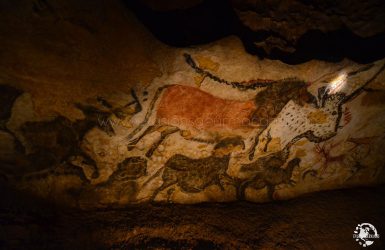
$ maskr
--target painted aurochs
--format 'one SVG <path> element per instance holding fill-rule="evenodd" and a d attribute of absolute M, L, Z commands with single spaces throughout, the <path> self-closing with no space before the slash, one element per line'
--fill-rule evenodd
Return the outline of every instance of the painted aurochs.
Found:
<path fill-rule="evenodd" d="M 384 77 L 384 60 L 365 65 L 346 64 L 340 67 L 334 66 L 315 75 L 316 80 L 296 74 L 292 77 L 238 81 L 227 80 L 217 68 L 209 64 L 217 57 L 203 56 L 192 50 L 191 54 L 179 53 L 180 70 L 153 81 L 146 87 L 131 88 L 128 92 L 111 95 L 100 93 L 89 100 L 70 104 L 83 116 L 74 120 L 62 115 L 22 120 L 24 110 L 33 109 L 33 96 L 16 88 L 1 84 L 3 106 L 0 133 L 1 138 L 0 171 L 1 179 L 21 189 L 30 189 L 42 196 L 71 202 L 78 206 L 107 206 L 152 201 L 191 203 L 207 201 L 226 201 L 239 200 L 264 201 L 290 198 L 308 192 L 322 189 L 342 187 L 385 180 L 383 167 L 384 157 L 380 152 L 385 144 L 385 129 L 379 119 L 384 115 L 383 101 L 384 91 L 377 85 Z M 48 185 L 53 192 L 43 192 Z"/>
<path fill-rule="evenodd" d="M 353 99 L 366 89 L 364 88 L 383 71 L 385 66 L 383 62 L 362 66 L 343 74 L 337 81 L 349 82 L 354 87 L 343 91 L 338 90 L 340 82 L 333 83 L 329 75 L 322 77 L 312 84 L 295 78 L 276 80 L 255 80 L 247 82 L 228 82 L 199 67 L 189 54 L 185 54 L 186 61 L 197 73 L 210 78 L 220 84 L 230 85 L 240 91 L 246 91 L 250 89 L 265 88 L 255 96 L 254 100 L 241 101 L 223 100 L 193 87 L 178 85 L 166 85 L 159 88 L 156 92 L 150 104 L 144 119 L 128 136 L 130 150 L 144 136 L 157 130 L 161 127 L 166 127 L 159 140 L 155 142 L 146 155 L 150 157 L 155 149 L 171 134 L 183 130 L 189 130 L 187 139 L 212 143 L 228 135 L 230 131 L 234 135 L 242 136 L 253 135 L 253 143 L 249 150 L 249 160 L 253 159 L 260 137 L 275 119 L 285 120 L 289 135 L 284 139 L 288 142 L 298 135 L 302 135 L 312 142 L 318 142 L 326 140 L 334 136 L 339 128 L 339 123 L 342 116 L 342 106 Z M 312 123 L 304 113 L 321 114 L 327 122 L 323 124 Z M 315 96 L 307 90 L 310 84 L 320 85 Z M 363 73 L 368 74 L 368 80 L 359 83 L 355 82 L 358 76 Z M 156 116 L 154 124 L 148 124 L 152 115 Z"/>
<path fill-rule="evenodd" d="M 242 165 L 241 171 L 259 166 L 255 173 L 248 179 L 233 181 L 237 188 L 238 198 L 243 200 L 246 187 L 253 187 L 257 189 L 267 188 L 267 194 L 270 199 L 274 199 L 275 186 L 282 183 L 291 184 L 295 183 L 290 179 L 295 166 L 298 166 L 301 160 L 297 158 L 291 160 L 287 163 L 291 148 L 297 141 L 304 139 L 314 143 L 318 143 L 328 140 L 337 134 L 343 114 L 343 106 L 354 99 L 366 90 L 366 86 L 376 78 L 384 69 L 384 62 L 377 63 L 340 70 L 336 73 L 327 74 L 312 82 L 307 82 L 294 78 L 290 78 L 278 80 L 256 80 L 245 82 L 230 82 L 214 75 L 210 72 L 199 67 L 190 55 L 185 54 L 185 60 L 195 72 L 219 84 L 228 85 L 242 92 L 250 90 L 261 89 L 252 100 L 239 101 L 223 99 L 193 87 L 174 84 L 161 86 L 156 91 L 150 103 L 143 120 L 128 136 L 130 151 L 146 135 L 161 130 L 160 136 L 152 145 L 146 153 L 146 157 L 151 157 L 159 145 L 172 134 L 180 132 L 184 139 L 194 141 L 212 144 L 224 139 L 229 135 L 241 137 L 246 141 L 251 139 L 252 142 L 247 150 L 247 157 L 250 162 Z M 170 171 L 177 171 L 178 167 L 174 160 L 185 156 L 175 155 L 166 163 L 162 186 L 153 193 L 152 201 L 159 192 L 179 182 L 179 176 L 170 177 Z M 259 145 L 259 152 L 267 153 L 272 138 L 285 134 L 280 137 L 280 146 L 284 148 L 279 152 L 273 152 L 261 158 L 256 154 Z M 284 124 L 284 126 L 272 126 L 277 123 Z M 190 190 L 180 185 L 182 191 Z M 366 79 L 362 81 L 362 75 L 366 75 Z M 271 162 L 278 163 L 271 166 Z M 272 159 L 267 162 L 263 159 Z M 349 83 L 348 87 L 343 85 Z"/>

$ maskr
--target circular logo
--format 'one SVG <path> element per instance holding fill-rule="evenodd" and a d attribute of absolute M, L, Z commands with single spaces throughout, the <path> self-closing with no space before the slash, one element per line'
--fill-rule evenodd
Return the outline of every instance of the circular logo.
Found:
<path fill-rule="evenodd" d="M 376 229 L 372 224 L 368 223 L 361 223 L 363 224 L 358 224 L 354 231 L 353 236 L 353 237 L 361 246 L 366 247 L 371 245 L 375 242 L 372 240 L 379 238 L 379 234 L 378 234 Z"/>

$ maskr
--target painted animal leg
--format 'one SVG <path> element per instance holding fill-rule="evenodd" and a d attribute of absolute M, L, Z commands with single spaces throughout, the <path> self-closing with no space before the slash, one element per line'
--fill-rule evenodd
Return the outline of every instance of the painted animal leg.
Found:
<path fill-rule="evenodd" d="M 169 203 L 173 203 L 172 199 L 171 201 L 172 195 L 174 193 L 175 189 L 174 188 L 170 188 L 167 192 L 167 202 Z"/>
<path fill-rule="evenodd" d="M 286 169 L 285 170 L 285 175 L 286 183 L 290 185 L 290 186 L 294 186 L 296 183 L 295 181 L 291 179 L 293 171 L 295 167 L 299 167 L 301 165 L 299 165 L 301 161 L 299 158 L 295 158 L 290 161 L 289 162 Z"/>
<path fill-rule="evenodd" d="M 237 189 L 237 199 L 240 200 L 244 200 L 245 198 L 245 191 L 247 187 L 255 181 L 256 177 L 253 178 L 242 182 Z"/>
<path fill-rule="evenodd" d="M 321 180 L 323 178 L 321 178 L 317 176 L 318 174 L 319 173 L 315 170 L 311 169 L 308 169 L 304 170 L 301 174 L 302 178 L 301 176 L 302 180 L 305 180 L 308 175 L 309 175 L 314 178 L 317 178 Z"/>
<path fill-rule="evenodd" d="M 225 171 L 222 175 L 223 178 L 228 181 L 231 185 L 235 186 L 237 182 L 236 178 L 231 176 Z"/>
<path fill-rule="evenodd" d="M 219 174 L 214 181 L 214 183 L 212 184 L 219 186 L 222 192 L 223 191 L 225 190 L 223 185 L 222 184 Z"/>
<path fill-rule="evenodd" d="M 248 155 L 249 153 L 249 159 L 250 161 L 253 160 L 255 152 L 254 152 L 257 145 L 258 145 L 259 141 L 259 140 L 258 136 L 256 136 L 252 145 L 250 149 Z"/>
<path fill-rule="evenodd" d="M 177 180 L 173 180 L 170 182 L 163 182 L 163 183 L 160 187 L 155 190 L 150 199 L 151 202 L 153 202 L 158 194 L 165 189 L 175 184 L 177 184 L 178 181 Z"/>
<path fill-rule="evenodd" d="M 78 153 L 72 156 L 80 156 L 81 158 L 81 163 L 91 168 L 93 172 L 91 176 L 91 178 L 95 179 L 99 177 L 99 170 L 95 161 L 84 152 L 82 151 L 84 150 L 79 150 L 79 152 L 76 152 Z M 71 165 L 75 166 L 74 164 L 70 163 Z"/>
<path fill-rule="evenodd" d="M 216 142 L 216 140 L 210 139 L 205 139 L 194 137 L 190 137 L 192 138 L 184 138 L 187 140 L 194 141 L 202 143 L 211 144 L 215 144 Z"/>
<path fill-rule="evenodd" d="M 159 140 L 156 141 L 147 152 L 146 155 L 146 157 L 150 157 L 152 156 L 154 152 L 159 146 L 167 137 L 168 136 L 180 130 L 178 129 L 180 128 L 171 128 L 161 132 L 161 136 L 160 136 Z"/>
<path fill-rule="evenodd" d="M 250 161 L 253 160 L 255 152 L 256 147 L 258 146 L 259 140 L 260 135 L 262 134 L 264 130 L 262 130 L 259 134 L 258 132 L 258 136 L 257 134 L 252 145 L 248 153 L 249 155 L 249 159 Z"/>
<path fill-rule="evenodd" d="M 127 147 L 129 151 L 133 150 L 136 144 L 146 135 L 153 132 L 157 129 L 158 126 L 154 125 L 150 126 L 140 135 L 140 136 L 135 139 L 130 141 Z"/>
<path fill-rule="evenodd" d="M 290 179 L 289 181 L 289 185 L 292 187 L 294 187 L 296 185 L 296 181 Z"/>
<path fill-rule="evenodd" d="M 267 152 L 267 150 L 268 146 L 272 139 L 270 132 L 270 128 L 267 134 L 267 141 L 264 147 L 263 151 L 266 152 Z"/>

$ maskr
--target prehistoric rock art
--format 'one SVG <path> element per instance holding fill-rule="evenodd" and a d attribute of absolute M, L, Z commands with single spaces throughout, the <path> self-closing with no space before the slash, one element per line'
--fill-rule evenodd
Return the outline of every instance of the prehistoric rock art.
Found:
<path fill-rule="evenodd" d="M 249 89 L 265 88 L 256 95 L 254 100 L 245 102 L 225 100 L 211 95 L 193 87 L 177 85 L 168 85 L 158 88 L 142 123 L 129 134 L 131 149 L 141 139 L 148 134 L 157 130 L 161 127 L 168 127 L 161 132 L 160 139 L 153 144 L 145 156 L 150 157 L 154 151 L 170 134 L 180 131 L 190 131 L 184 139 L 210 143 L 214 143 L 222 138 L 230 131 L 234 135 L 246 138 L 245 134 L 254 135 L 254 142 L 248 150 L 250 161 L 254 158 L 256 148 L 260 140 L 266 142 L 262 150 L 267 153 L 269 143 L 272 139 L 271 134 L 272 127 L 277 120 L 287 127 L 288 133 L 282 141 L 287 141 L 282 151 L 260 158 L 253 162 L 242 166 L 241 171 L 258 166 L 257 173 L 247 180 L 237 180 L 239 186 L 238 198 L 243 199 L 245 189 L 250 186 L 259 189 L 267 187 L 269 199 L 273 199 L 275 186 L 284 183 L 289 184 L 293 183 L 290 179 L 294 167 L 299 165 L 300 159 L 296 158 L 289 161 L 286 168 L 282 168 L 285 164 L 289 156 L 290 148 L 299 140 L 304 138 L 313 143 L 321 143 L 335 136 L 341 126 L 340 119 L 344 117 L 344 127 L 351 121 L 352 115 L 348 108 L 343 106 L 356 98 L 384 69 L 383 62 L 354 68 L 337 76 L 337 80 L 328 74 L 311 83 L 292 78 L 280 80 L 258 80 L 246 82 L 233 82 L 222 79 L 199 67 L 189 54 L 185 54 L 186 61 L 194 70 L 205 78 L 209 78 L 215 82 L 228 85 L 240 91 L 245 91 Z M 156 197 L 157 193 L 178 182 L 178 177 L 167 179 L 168 175 L 164 174 L 163 184 L 155 193 L 152 199 Z M 307 90 L 312 84 L 318 84 L 317 97 Z M 342 90 L 341 81 L 352 82 L 350 88 Z M 155 124 L 149 126 L 148 122 L 155 112 Z M 176 161 L 180 158 L 187 160 L 185 156 L 178 155 L 171 158 Z M 220 119 L 216 121 L 209 117 L 214 114 L 219 115 Z M 359 76 L 366 73 L 368 79 L 362 80 Z M 215 132 L 216 137 L 209 137 Z M 229 106 L 232 108 L 222 109 Z M 170 164 L 170 159 L 166 164 Z"/>
<path fill-rule="evenodd" d="M 74 106 L 84 114 L 84 118 L 72 121 L 60 114 L 55 118 L 24 122 L 19 128 L 8 129 L 7 124 L 12 114 L 12 106 L 22 91 L 1 84 L 4 108 L 1 115 L 3 138 L 12 138 L 18 150 L 17 161 L 2 156 L 0 162 L 2 179 L 15 184 L 22 182 L 24 186 L 52 183 L 52 178 L 71 176 L 77 178 L 78 186 L 64 190 L 80 205 L 94 202 L 104 206 L 151 201 L 173 201 L 177 192 L 195 194 L 206 193 L 210 185 L 219 187 L 218 196 L 231 194 L 236 199 L 253 199 L 251 190 L 266 190 L 269 200 L 282 199 L 280 187 L 288 185 L 284 190 L 296 188 L 309 182 L 330 182 L 342 174 L 344 182 L 350 182 L 360 175 L 367 175 L 374 180 L 379 177 L 382 170 L 366 160 L 371 157 L 371 145 L 381 143 L 377 136 L 355 135 L 333 141 L 343 128 L 356 124 L 356 107 L 352 105 L 362 92 L 374 93 L 378 91 L 368 87 L 384 69 L 384 62 L 380 61 L 372 64 L 343 68 L 334 73 L 324 74 L 316 80 L 306 81 L 295 77 L 275 80 L 228 81 L 209 71 L 211 67 L 201 67 L 192 55 L 184 54 L 184 59 L 192 74 L 198 74 L 201 82 L 207 80 L 214 86 L 226 86 L 238 93 L 253 93 L 250 99 L 241 98 L 236 100 L 216 96 L 215 90 L 208 93 L 195 84 L 165 83 L 154 82 L 150 90 L 133 91 L 117 102 L 104 95 L 95 96 L 89 103 L 75 103 Z M 97 148 L 106 141 L 109 146 L 96 154 Z M 299 145 L 306 144 L 300 154 L 295 153 Z M 344 151 L 333 146 L 346 144 Z M 216 63 L 214 72 L 220 67 Z M 314 163 L 310 158 L 319 159 Z M 100 139 L 100 145 L 94 143 Z"/>
<path fill-rule="evenodd" d="M 239 134 L 244 134 L 244 129 L 253 130 L 250 121 L 254 108 L 253 101 L 244 102 L 224 100 L 213 96 L 198 89 L 192 87 L 177 85 L 172 86 L 167 86 L 157 108 L 156 115 L 156 123 L 149 126 L 148 119 L 153 111 L 150 109 L 144 121 L 127 138 L 132 138 L 139 129 L 144 127 L 148 126 L 140 136 L 130 142 L 130 147 L 134 146 L 141 138 L 147 134 L 157 130 L 161 127 L 168 127 L 162 133 L 160 140 L 147 152 L 147 156 L 150 157 L 155 148 L 169 135 L 181 130 L 186 131 L 190 131 L 190 140 L 205 141 L 203 142 L 213 143 L 224 138 L 231 131 L 234 135 L 237 130 Z M 209 132 L 215 132 L 218 136 L 215 138 L 209 136 Z M 155 98 L 152 103 L 156 102 Z"/>
<path fill-rule="evenodd" d="M 364 91 L 364 87 L 369 83 L 384 69 L 384 65 L 367 65 L 354 71 L 348 72 L 346 81 L 360 73 L 368 71 L 373 75 L 368 80 L 349 93 L 337 92 L 329 86 L 319 87 L 317 98 L 307 91 L 308 84 L 295 78 L 279 80 L 257 80 L 249 82 L 230 82 L 220 78 L 201 68 L 196 64 L 190 55 L 185 54 L 186 62 L 198 73 L 219 83 L 229 85 L 241 91 L 258 88 L 267 87 L 255 96 L 254 105 L 250 102 L 233 102 L 219 99 L 193 88 L 176 85 L 166 85 L 158 89 L 143 122 L 129 134 L 128 139 L 136 138 L 129 142 L 129 148 L 136 144 L 142 137 L 162 126 L 169 126 L 174 128 L 162 134 L 161 139 L 153 145 L 159 145 L 169 135 L 183 129 L 197 130 L 199 134 L 214 128 L 219 135 L 230 128 L 234 134 L 237 129 L 249 129 L 248 133 L 256 134 L 254 142 L 249 151 L 249 159 L 253 160 L 255 148 L 258 144 L 260 136 L 288 103 L 292 101 L 292 106 L 280 119 L 287 124 L 293 137 L 303 133 L 312 142 L 324 141 L 335 135 L 338 129 L 342 113 L 342 106 Z M 299 115 L 304 104 L 309 104 L 305 109 L 310 109 L 322 115 L 324 121 L 320 123 L 306 120 L 306 117 Z M 154 126 L 148 124 L 158 98 L 160 98 Z M 329 83 L 327 76 L 318 80 L 324 83 Z M 225 113 L 219 111 L 228 106 L 232 107 Z M 220 119 L 211 119 L 214 113 Z M 205 141 L 215 141 L 214 138 L 206 138 Z M 137 135 L 146 125 L 147 127 L 141 134 Z M 153 149 L 146 154 L 151 157 Z M 210 103 L 209 108 L 202 109 Z M 161 98 L 161 92 L 165 92 Z"/>
<path fill-rule="evenodd" d="M 247 164 L 243 164 L 239 172 L 245 172 L 252 176 L 245 180 L 237 180 L 238 184 L 237 195 L 237 199 L 245 199 L 245 188 L 251 187 L 257 189 L 267 188 L 267 195 L 270 200 L 274 200 L 274 193 L 276 185 L 285 184 L 293 185 L 295 182 L 291 178 L 294 167 L 299 166 L 301 159 L 295 158 L 288 162 L 286 168 L 282 168 L 285 164 L 290 155 L 290 149 L 296 142 L 304 138 L 308 138 L 309 135 L 305 133 L 297 136 L 290 141 L 283 149 L 277 152 L 266 155 L 259 158 L 255 161 Z M 268 140 L 265 146 L 266 147 L 270 140 Z"/>
<path fill-rule="evenodd" d="M 311 174 L 320 178 L 326 178 L 329 176 L 326 172 L 331 171 L 332 175 L 337 169 L 329 169 L 336 164 L 348 168 L 351 175 L 346 178 L 348 180 L 354 177 L 358 173 L 365 168 L 365 164 L 363 163 L 370 154 L 372 150 L 370 145 L 379 137 L 375 136 L 371 137 L 354 138 L 350 137 L 345 141 L 336 141 L 338 142 L 328 141 L 316 144 L 314 149 L 317 155 L 317 159 L 320 163 L 315 165 L 320 165 L 317 170 L 312 169 L 304 172 L 302 178 L 305 178 L 307 174 Z M 335 153 L 340 145 L 347 149 L 344 153 L 338 154 Z M 378 169 L 377 167 L 373 172 L 373 176 L 377 175 Z"/>
<path fill-rule="evenodd" d="M 247 133 L 255 133 L 259 135 L 278 114 L 287 103 L 291 100 L 301 105 L 307 102 L 314 102 L 315 98 L 306 90 L 307 84 L 303 81 L 297 79 L 269 80 L 257 80 L 247 83 L 229 82 L 213 75 L 210 72 L 200 69 L 192 59 L 190 55 L 185 54 L 186 62 L 199 73 L 220 83 L 233 86 L 241 91 L 258 88 L 266 87 L 266 89 L 259 93 L 254 100 L 242 102 L 224 100 L 194 88 L 185 86 L 176 85 L 160 87 L 157 91 L 154 98 L 151 103 L 150 108 L 143 121 L 128 137 L 128 140 L 136 136 L 138 137 L 130 142 L 130 148 L 138 142 L 143 136 L 154 131 L 160 126 L 171 126 L 175 128 L 172 132 L 177 132 L 179 128 L 185 130 L 191 130 L 198 135 L 195 139 L 199 138 L 204 141 L 215 142 L 215 138 L 207 138 L 207 132 L 214 129 L 220 139 L 230 130 L 234 134 L 238 132 L 236 135 L 243 136 Z M 137 135 L 148 123 L 154 109 L 157 98 L 161 98 L 156 113 L 156 124 L 149 126 L 141 135 Z M 165 133 L 162 139 L 171 133 Z M 258 135 L 255 142 L 255 147 L 258 142 Z M 251 152 L 251 159 L 254 152 Z M 164 92 L 162 97 L 159 96 Z"/>
<path fill-rule="evenodd" d="M 25 156 L 30 164 L 29 171 L 33 172 L 28 175 L 28 178 L 40 177 L 42 175 L 38 171 L 46 172 L 46 170 L 52 167 L 66 165 L 72 165 L 73 168 L 78 167 L 71 164 L 71 159 L 75 157 L 80 157 L 83 163 L 88 165 L 93 170 L 92 177 L 97 178 L 99 174 L 95 161 L 87 155 L 81 147 L 80 143 L 84 134 L 83 121 L 73 123 L 64 117 L 58 117 L 53 120 L 45 122 L 26 122 L 21 128 L 21 132 L 27 144 L 28 150 Z M 83 176 L 80 177 L 84 180 Z"/>
<path fill-rule="evenodd" d="M 253 163 L 243 166 L 242 171 L 247 171 L 250 169 L 254 169 L 255 174 L 251 179 L 243 182 L 241 184 L 238 191 L 238 199 L 245 199 L 245 189 L 250 187 L 258 190 L 267 187 L 267 195 L 270 200 L 274 200 L 274 192 L 277 185 L 283 184 L 287 184 L 294 185 L 295 181 L 291 180 L 292 173 L 294 169 L 294 167 L 298 166 L 301 160 L 298 158 L 293 159 L 289 161 L 285 169 L 281 168 L 284 163 L 280 158 L 268 157 L 269 158 L 260 159 Z"/>
<path fill-rule="evenodd" d="M 152 195 L 150 200 L 153 201 L 160 192 L 173 185 L 176 185 L 180 187 L 181 191 L 189 193 L 194 193 L 201 192 L 210 185 L 218 185 L 223 192 L 224 188 L 221 182 L 221 177 L 225 177 L 229 180 L 233 179 L 226 173 L 229 163 L 231 154 L 234 148 L 241 146 L 244 149 L 244 144 L 242 139 L 238 137 L 233 138 L 228 138 L 224 139 L 215 145 L 214 150 L 212 155 L 208 157 L 199 159 L 192 159 L 183 155 L 177 154 L 171 157 L 162 168 L 157 171 L 145 184 L 146 185 L 155 178 L 159 176 L 163 170 L 162 176 L 163 184 L 158 188 L 155 191 Z M 172 193 L 168 193 L 169 197 Z"/>
<path fill-rule="evenodd" d="M 117 203 L 126 202 L 136 202 L 136 196 L 139 190 L 139 186 L 137 180 L 142 177 L 147 175 L 147 160 L 143 158 L 139 157 L 131 157 L 127 158 L 118 164 L 117 168 L 109 177 L 106 181 L 98 184 L 94 186 L 89 184 L 85 190 L 80 190 L 81 192 L 79 199 L 79 201 L 88 201 L 92 203 L 92 201 L 97 200 L 99 203 L 107 205 Z"/>

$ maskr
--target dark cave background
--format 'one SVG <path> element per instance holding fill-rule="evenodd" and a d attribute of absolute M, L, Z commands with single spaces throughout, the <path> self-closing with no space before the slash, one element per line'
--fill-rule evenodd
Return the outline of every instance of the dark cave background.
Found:
<path fill-rule="evenodd" d="M 364 8 L 349 8 L 346 6 L 362 6 L 362 1 L 355 0 L 345 1 L 307 1 L 303 0 L 283 1 L 234 1 L 210 0 L 200 1 L 193 6 L 188 6 L 184 9 L 177 6 L 173 1 L 154 4 L 149 1 L 125 0 L 126 5 L 131 9 L 143 24 L 161 41 L 171 46 L 184 47 L 208 43 L 230 35 L 236 35 L 241 39 L 245 47 L 246 51 L 261 58 L 277 59 L 289 64 L 298 64 L 314 59 L 336 62 L 340 61 L 345 57 L 360 63 L 368 63 L 383 58 L 385 54 L 385 29 L 378 27 L 376 31 L 367 30 L 364 32 L 350 28 L 342 21 L 338 21 L 334 19 L 347 19 L 357 25 L 362 25 L 362 29 L 369 24 L 382 26 L 385 21 L 385 2 L 380 0 L 365 1 Z M 260 25 L 253 29 L 239 18 L 236 12 L 240 10 L 255 13 L 264 18 L 272 19 L 284 27 L 269 29 L 269 25 Z M 337 24 L 332 28 L 328 22 Z M 305 13 L 311 8 L 312 13 Z"/>

